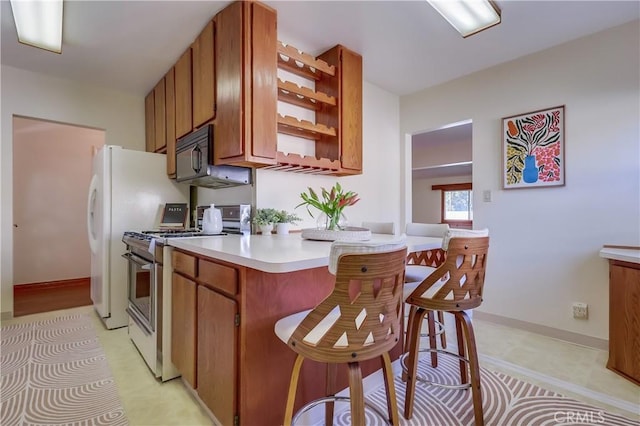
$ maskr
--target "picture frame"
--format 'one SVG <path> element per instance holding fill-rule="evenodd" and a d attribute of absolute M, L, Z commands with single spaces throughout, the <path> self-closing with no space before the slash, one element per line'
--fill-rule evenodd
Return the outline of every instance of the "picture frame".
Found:
<path fill-rule="evenodd" d="M 503 189 L 544 187 L 565 185 L 565 153 L 564 149 L 565 137 L 565 105 L 549 108 L 502 118 L 502 163 Z"/>

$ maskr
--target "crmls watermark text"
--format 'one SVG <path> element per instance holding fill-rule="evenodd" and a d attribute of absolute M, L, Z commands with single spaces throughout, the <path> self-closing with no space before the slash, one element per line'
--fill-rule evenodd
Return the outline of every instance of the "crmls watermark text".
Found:
<path fill-rule="evenodd" d="M 605 422 L 604 412 L 600 411 L 558 411 L 554 413 L 554 419 L 557 423 L 561 424 L 565 423 L 570 424 L 604 424 Z"/>

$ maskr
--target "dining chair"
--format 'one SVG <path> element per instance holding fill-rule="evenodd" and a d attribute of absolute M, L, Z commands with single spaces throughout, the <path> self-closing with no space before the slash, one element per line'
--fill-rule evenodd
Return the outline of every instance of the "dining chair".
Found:
<path fill-rule="evenodd" d="M 388 234 L 395 235 L 395 222 L 362 222 L 362 227 L 369 229 L 371 233 L 384 234 Z"/>
<path fill-rule="evenodd" d="M 389 351 L 402 339 L 400 322 L 403 300 L 403 283 L 407 249 L 403 237 L 391 242 L 382 243 L 366 242 L 356 243 L 335 241 L 331 246 L 329 272 L 335 275 L 335 286 L 331 294 L 314 308 L 285 317 L 275 323 L 275 334 L 297 354 L 292 371 L 283 424 L 288 426 L 296 422 L 300 415 L 319 403 L 327 403 L 326 420 L 330 425 L 333 417 L 333 405 L 335 401 L 350 400 L 352 425 L 365 425 L 365 405 L 395 425 L 400 423 Z M 335 374 L 337 364 L 348 364 L 349 398 L 334 396 L 335 389 L 326 388 L 325 397 L 309 402 L 293 414 L 297 385 L 302 363 L 306 358 L 331 365 L 330 374 Z M 387 413 L 382 413 L 366 402 L 364 398 L 360 362 L 381 356 L 382 361 L 387 401 Z"/>
<path fill-rule="evenodd" d="M 405 301 L 415 309 L 411 317 L 407 342 L 408 352 L 401 359 L 405 371 L 406 385 L 404 415 L 405 419 L 412 419 L 416 382 L 420 381 L 434 385 L 438 384 L 417 376 L 417 366 L 420 352 L 425 351 L 453 356 L 459 359 L 460 375 L 460 384 L 458 388 L 471 388 L 475 425 L 480 426 L 484 424 L 481 392 L 480 375 L 475 337 L 471 320 L 466 311 L 481 306 L 489 243 L 488 230 L 483 230 L 469 236 L 461 237 L 448 235 L 442 243 L 447 253 L 445 262 L 417 286 Z M 425 316 L 430 316 L 435 311 L 443 311 L 452 314 L 455 320 L 458 349 L 458 354 L 441 349 L 432 348 L 420 349 L 420 330 Z M 486 237 L 481 235 L 486 231 Z"/>

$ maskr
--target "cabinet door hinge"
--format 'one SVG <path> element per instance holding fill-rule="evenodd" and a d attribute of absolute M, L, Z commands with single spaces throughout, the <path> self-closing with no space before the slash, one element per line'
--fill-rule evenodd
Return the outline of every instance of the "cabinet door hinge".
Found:
<path fill-rule="evenodd" d="M 241 314 L 237 313 L 235 315 L 235 326 L 239 326 L 240 324 L 240 315 Z"/>
<path fill-rule="evenodd" d="M 234 426 L 239 426 L 239 417 L 240 416 L 236 415 L 234 417 Z"/>

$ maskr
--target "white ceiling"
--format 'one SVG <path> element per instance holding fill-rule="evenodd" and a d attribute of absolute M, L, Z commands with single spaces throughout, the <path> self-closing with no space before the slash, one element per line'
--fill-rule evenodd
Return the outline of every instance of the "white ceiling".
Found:
<path fill-rule="evenodd" d="M 496 2 L 502 11 L 502 24 L 464 40 L 425 0 L 414 1 L 265 1 L 278 11 L 278 38 L 314 55 L 340 43 L 362 54 L 365 79 L 395 94 L 404 95 L 567 41 L 639 18 L 640 1 L 540 1 L 500 0 Z M 1 0 L 1 60 L 2 64 L 80 81 L 142 95 L 147 93 L 185 50 L 211 17 L 230 2 L 224 1 L 64 1 L 63 53 L 59 55 L 17 43 L 9 0 Z"/>

